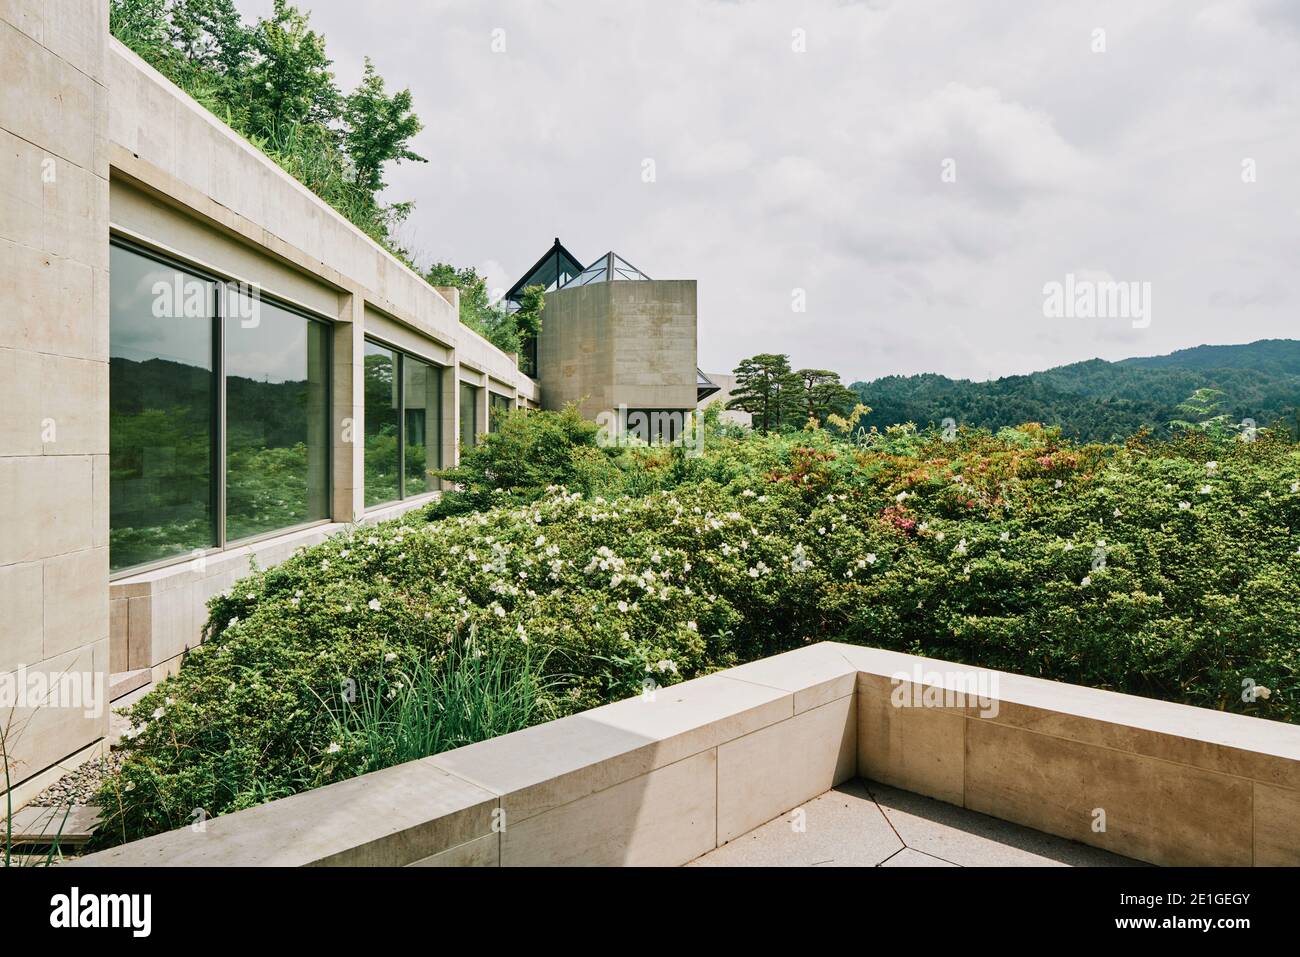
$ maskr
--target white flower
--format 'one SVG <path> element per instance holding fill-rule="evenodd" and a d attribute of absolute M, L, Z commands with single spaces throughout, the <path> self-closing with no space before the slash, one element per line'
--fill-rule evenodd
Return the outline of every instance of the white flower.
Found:
<path fill-rule="evenodd" d="M 1206 463 L 1207 473 L 1212 473 L 1216 471 L 1218 467 L 1218 461 L 1210 461 Z"/>
<path fill-rule="evenodd" d="M 540 547 L 546 544 L 546 539 L 544 535 L 539 535 L 536 539 L 534 543 L 536 547 Z"/>
<path fill-rule="evenodd" d="M 152 714 L 152 718 L 156 720 L 162 718 L 165 712 L 163 707 L 159 707 L 154 710 Z"/>
<path fill-rule="evenodd" d="M 1211 486 L 1207 484 L 1201 487 L 1200 494 L 1205 495 L 1211 494 Z"/>
<path fill-rule="evenodd" d="M 696 621 L 691 620 L 686 623 L 686 627 L 690 630 L 694 632 L 698 632 L 698 627 Z"/>
<path fill-rule="evenodd" d="M 938 531 L 935 536 L 937 541 L 943 541 L 945 538 L 945 533 L 942 531 Z"/>
<path fill-rule="evenodd" d="M 796 573 L 805 571 L 811 567 L 812 563 L 807 557 L 806 552 L 802 544 L 796 544 L 791 556 L 791 564 L 792 568 Z"/>
<path fill-rule="evenodd" d="M 1121 516 L 1120 508 L 1116 507 L 1113 512 L 1113 517 L 1117 518 Z"/>
<path fill-rule="evenodd" d="M 666 671 L 670 671 L 675 674 L 677 673 L 677 667 L 674 662 L 666 659 L 660 659 L 657 664 L 658 669 L 661 673 Z"/>
<path fill-rule="evenodd" d="M 1000 540 L 1004 542 L 1009 541 L 1010 535 L 1009 531 L 1002 531 L 1000 534 Z"/>
<path fill-rule="evenodd" d="M 1184 500 L 1179 502 L 1178 506 L 1180 510 L 1185 510 L 1190 509 L 1191 506 L 1190 503 Z"/>
<path fill-rule="evenodd" d="M 351 605 L 350 603 L 345 605 L 343 611 L 346 613 L 351 613 L 353 609 L 352 603 Z"/>
<path fill-rule="evenodd" d="M 965 538 L 962 538 L 959 542 L 955 549 L 955 553 L 961 555 L 965 555 L 967 551 L 967 542 Z"/>
<path fill-rule="evenodd" d="M 251 593 L 247 593 L 246 598 L 250 600 L 255 598 L 255 594 L 250 592 Z"/>
<path fill-rule="evenodd" d="M 620 600 L 617 605 L 618 609 L 621 613 L 626 613 L 629 607 L 627 602 L 624 600 Z"/>
<path fill-rule="evenodd" d="M 332 754 L 339 752 L 341 750 L 341 746 L 335 742 L 331 742 L 328 746 L 326 750 L 327 753 Z"/>
<path fill-rule="evenodd" d="M 1300 493 L 1300 481 L 1296 481 L 1298 482 L 1293 482 L 1290 489 L 1292 493 Z"/>
<path fill-rule="evenodd" d="M 866 555 L 865 560 L 868 564 L 874 565 L 877 560 L 877 555 L 873 552 Z"/>
<path fill-rule="evenodd" d="M 1090 576 L 1086 576 L 1082 579 L 1081 584 L 1082 586 L 1086 586 L 1090 585 L 1091 581 Z"/>
<path fill-rule="evenodd" d="M 397 660 L 397 654 L 393 652 L 390 652 L 385 654 L 384 658 L 385 662 L 391 662 Z"/>
<path fill-rule="evenodd" d="M 381 605 L 378 599 L 372 598 L 368 603 L 369 609 L 373 611 L 378 611 L 381 609 Z"/>
<path fill-rule="evenodd" d="M 895 496 L 895 501 L 901 503 L 908 497 L 908 493 L 906 491 L 902 491 Z"/>
<path fill-rule="evenodd" d="M 324 559 L 321 563 L 321 567 L 323 570 L 329 568 L 330 564 L 329 559 Z"/>

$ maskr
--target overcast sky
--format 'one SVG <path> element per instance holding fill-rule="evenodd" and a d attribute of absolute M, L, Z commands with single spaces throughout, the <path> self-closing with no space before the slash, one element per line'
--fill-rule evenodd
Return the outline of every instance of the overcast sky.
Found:
<path fill-rule="evenodd" d="M 517 0 L 297 0 L 325 36 L 340 84 L 352 87 L 368 54 L 392 87 L 409 86 L 425 128 L 413 146 L 431 162 L 391 168 L 389 197 L 417 202 L 405 238 L 422 257 L 477 267 L 495 287 L 509 286 L 558 236 L 585 264 L 611 248 L 653 277 L 698 280 L 700 365 L 724 372 L 755 351 L 788 352 L 794 365 L 832 368 L 846 380 L 930 371 L 981 379 L 1091 358 L 1157 354 L 1202 343 L 1231 343 L 1300 334 L 1300 2 L 1284 0 L 1093 2 L 954 0 L 765 2 Z M 1045 317 L 1044 285 L 1067 277 L 1150 284 L 1150 319 Z M 271 0 L 239 0 L 247 16 L 269 11 Z"/>

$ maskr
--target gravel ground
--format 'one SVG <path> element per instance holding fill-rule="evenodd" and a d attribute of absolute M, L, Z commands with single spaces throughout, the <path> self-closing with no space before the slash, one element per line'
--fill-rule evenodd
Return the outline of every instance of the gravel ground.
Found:
<path fill-rule="evenodd" d="M 122 762 L 124 752 L 112 751 L 107 754 L 89 760 L 51 785 L 30 802 L 31 806 L 46 807 L 62 807 L 70 804 L 79 805 L 93 804 L 93 795 L 105 778 L 116 771 Z"/>

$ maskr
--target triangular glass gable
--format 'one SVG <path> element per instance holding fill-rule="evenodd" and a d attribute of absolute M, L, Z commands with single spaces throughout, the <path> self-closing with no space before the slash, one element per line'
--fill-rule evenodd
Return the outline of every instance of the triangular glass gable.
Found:
<path fill-rule="evenodd" d="M 520 299 L 523 289 L 531 285 L 539 284 L 549 291 L 563 286 L 583 271 L 581 263 L 562 245 L 557 236 L 553 245 L 534 265 L 529 271 L 514 284 L 504 297 L 507 303 L 517 305 Z"/>

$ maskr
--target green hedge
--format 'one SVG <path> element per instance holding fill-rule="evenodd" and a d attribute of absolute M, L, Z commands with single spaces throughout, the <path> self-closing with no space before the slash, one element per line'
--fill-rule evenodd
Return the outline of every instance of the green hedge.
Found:
<path fill-rule="evenodd" d="M 1300 450 L 1278 439 L 1216 444 L 1197 436 L 1181 442 L 1077 447 L 1031 425 L 995 436 L 964 434 L 952 443 L 902 427 L 852 443 L 822 433 L 722 439 L 696 460 L 660 451 L 605 453 L 582 436 L 549 460 L 588 476 L 594 454 L 616 489 L 633 483 L 642 494 L 606 496 L 506 485 L 488 460 L 460 475 L 472 500 L 510 499 L 514 503 L 447 517 L 447 504 L 376 528 L 358 528 L 247 579 L 211 603 L 210 635 L 182 669 L 136 705 L 124 769 L 101 795 L 114 815 L 103 840 L 131 838 L 187 823 L 195 807 L 219 814 L 356 773 L 360 760 L 321 704 L 347 679 L 364 686 L 431 659 L 467 637 L 500 653 L 543 654 L 557 714 L 636 694 L 647 679 L 666 684 L 818 640 L 843 640 L 1282 720 L 1298 720 L 1299 616 Z M 556 422 L 533 412 L 523 426 L 555 438 Z M 1243 701 L 1243 681 L 1267 687 L 1267 696 Z"/>

